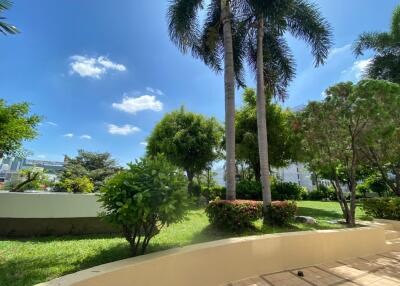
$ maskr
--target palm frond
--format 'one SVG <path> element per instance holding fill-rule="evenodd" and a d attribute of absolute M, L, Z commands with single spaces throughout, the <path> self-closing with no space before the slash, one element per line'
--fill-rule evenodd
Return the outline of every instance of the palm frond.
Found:
<path fill-rule="evenodd" d="M 172 0 L 169 7 L 168 14 L 168 21 L 169 35 L 171 39 L 178 47 L 181 51 L 185 53 L 189 50 L 195 51 L 200 32 L 199 29 L 199 25 L 197 17 L 198 13 L 198 10 L 202 8 L 202 4 L 203 0 Z"/>
<path fill-rule="evenodd" d="M 374 50 L 379 53 L 384 53 L 392 46 L 393 42 L 392 37 L 389 33 L 384 32 L 382 33 L 372 32 L 368 32 L 360 35 L 356 42 L 354 43 L 353 48 L 354 53 L 358 56 L 363 55 L 363 51 L 366 50 L 370 49 Z"/>
<path fill-rule="evenodd" d="M 14 26 L 3 21 L 1 21 L 6 19 L 7 18 L 0 16 L 0 33 L 3 33 L 4 35 L 11 34 L 15 34 L 19 33 L 19 30 Z M 11 8 L 12 6 L 12 2 L 8 0 L 0 0 L 0 13 Z"/>
<path fill-rule="evenodd" d="M 279 31 L 274 31 L 270 28 L 267 28 L 264 35 L 264 78 L 265 84 L 269 89 L 273 91 L 274 96 L 283 101 L 287 96 L 287 88 L 290 82 L 295 77 L 295 63 L 294 58 L 286 41 Z M 254 31 L 248 41 L 248 47 L 249 53 L 248 57 L 249 65 L 256 72 L 257 47 L 255 37 L 255 33 Z"/>
<path fill-rule="evenodd" d="M 331 37 L 332 35 L 331 28 L 327 21 L 321 15 L 317 6 L 304 0 L 293 0 L 287 15 L 286 18 L 288 29 L 294 36 L 307 42 L 311 47 L 314 60 L 316 66 L 323 64 L 329 54 L 329 50 L 332 44 Z"/>

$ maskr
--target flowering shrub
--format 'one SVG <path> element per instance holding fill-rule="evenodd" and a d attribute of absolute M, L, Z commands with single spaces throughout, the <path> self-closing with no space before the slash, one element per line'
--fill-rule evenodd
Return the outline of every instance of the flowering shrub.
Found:
<path fill-rule="evenodd" d="M 364 199 L 362 202 L 362 207 L 366 214 L 376 218 L 378 218 L 400 220 L 400 198 L 372 198 L 368 199 Z"/>
<path fill-rule="evenodd" d="M 232 201 L 224 200 L 216 200 L 209 203 L 206 210 L 207 215 L 211 224 L 219 228 L 220 228 L 232 231 L 239 231 L 251 227 L 253 222 L 258 219 L 262 217 L 262 202 L 253 201 L 247 200 L 236 200 Z"/>
<path fill-rule="evenodd" d="M 294 219 L 297 209 L 296 203 L 295 202 L 283 201 L 273 201 L 266 209 L 264 215 L 266 222 L 272 225 L 274 225 L 283 226 L 288 224 Z"/>

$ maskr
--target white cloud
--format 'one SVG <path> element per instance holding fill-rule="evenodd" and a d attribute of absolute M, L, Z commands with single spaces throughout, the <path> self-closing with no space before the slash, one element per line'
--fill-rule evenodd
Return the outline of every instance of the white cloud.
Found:
<path fill-rule="evenodd" d="M 70 57 L 70 74 L 77 74 L 83 77 L 89 77 L 97 79 L 100 79 L 102 75 L 106 74 L 110 70 L 122 71 L 126 71 L 126 67 L 124 65 L 115 63 L 103 56 L 96 57 L 90 57 L 79 55 L 75 55 Z"/>
<path fill-rule="evenodd" d="M 328 59 L 331 59 L 336 56 L 343 53 L 348 52 L 351 50 L 351 44 L 347 44 L 341 47 L 337 47 L 333 48 L 329 51 Z"/>
<path fill-rule="evenodd" d="M 83 135 L 82 136 L 81 134 L 80 139 L 85 139 L 90 140 L 93 138 L 89 135 L 85 134 Z"/>
<path fill-rule="evenodd" d="M 131 124 L 126 124 L 122 126 L 118 126 L 113 124 L 108 124 L 108 131 L 110 134 L 117 135 L 127 135 L 135 133 L 140 131 L 140 129 L 138 127 L 130 125 Z"/>
<path fill-rule="evenodd" d="M 58 124 L 54 122 L 49 121 L 45 122 L 45 123 L 51 126 L 58 126 Z"/>
<path fill-rule="evenodd" d="M 140 111 L 145 110 L 161 111 L 163 107 L 163 103 L 156 99 L 156 97 L 151 95 L 144 95 L 137 97 L 130 97 L 126 95 L 124 95 L 124 96 L 121 103 L 113 103 L 112 106 L 113 108 L 126 112 L 134 114 Z"/>
<path fill-rule="evenodd" d="M 153 94 L 160 95 L 164 95 L 163 91 L 162 91 L 159 89 L 150 87 L 146 87 L 146 91 L 147 91 Z"/>
<path fill-rule="evenodd" d="M 47 157 L 45 156 L 46 155 L 40 154 L 36 156 L 38 159 L 44 159 Z"/>
<path fill-rule="evenodd" d="M 73 133 L 66 133 L 68 134 L 64 134 L 63 137 L 71 138 L 75 136 L 74 135 Z"/>
<path fill-rule="evenodd" d="M 341 74 L 346 78 L 356 78 L 356 80 L 360 80 L 367 69 L 369 65 L 372 61 L 372 57 L 367 59 L 355 61 L 351 67 L 342 71 Z"/>
<path fill-rule="evenodd" d="M 149 144 L 147 142 L 143 141 L 144 142 L 140 142 L 140 145 L 147 146 Z"/>

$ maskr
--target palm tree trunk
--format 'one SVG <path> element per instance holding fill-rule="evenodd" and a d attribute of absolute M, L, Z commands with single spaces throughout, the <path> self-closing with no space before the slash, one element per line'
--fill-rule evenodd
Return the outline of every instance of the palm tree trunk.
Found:
<path fill-rule="evenodd" d="M 226 197 L 227 200 L 233 200 L 236 198 L 235 181 L 236 172 L 235 161 L 235 90 L 234 71 L 233 48 L 230 8 L 228 0 L 221 0 L 221 7 L 222 11 L 221 18 L 223 25 L 224 62 L 224 73 L 225 95 L 225 121 L 226 143 L 226 188 L 227 186 Z"/>
<path fill-rule="evenodd" d="M 259 149 L 260 167 L 262 190 L 263 203 L 264 209 L 271 203 L 271 196 L 269 176 L 268 142 L 267 137 L 266 110 L 266 101 L 264 81 L 264 67 L 263 50 L 264 28 L 264 21 L 261 16 L 258 22 L 257 43 L 257 61 L 256 65 L 257 69 L 256 73 L 257 83 L 257 120 L 258 142 Z"/>

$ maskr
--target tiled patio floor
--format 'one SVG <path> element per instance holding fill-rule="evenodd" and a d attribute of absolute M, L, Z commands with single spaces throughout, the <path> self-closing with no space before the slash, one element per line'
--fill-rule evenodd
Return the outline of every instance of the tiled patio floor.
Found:
<path fill-rule="evenodd" d="M 281 272 L 277 273 L 267 274 L 238 281 L 225 285 L 228 286 L 309 286 L 346 285 L 379 286 L 400 285 L 400 248 L 398 250 L 377 255 L 340 260 L 335 262 Z M 298 276 L 298 271 L 304 272 L 302 277 Z"/>

